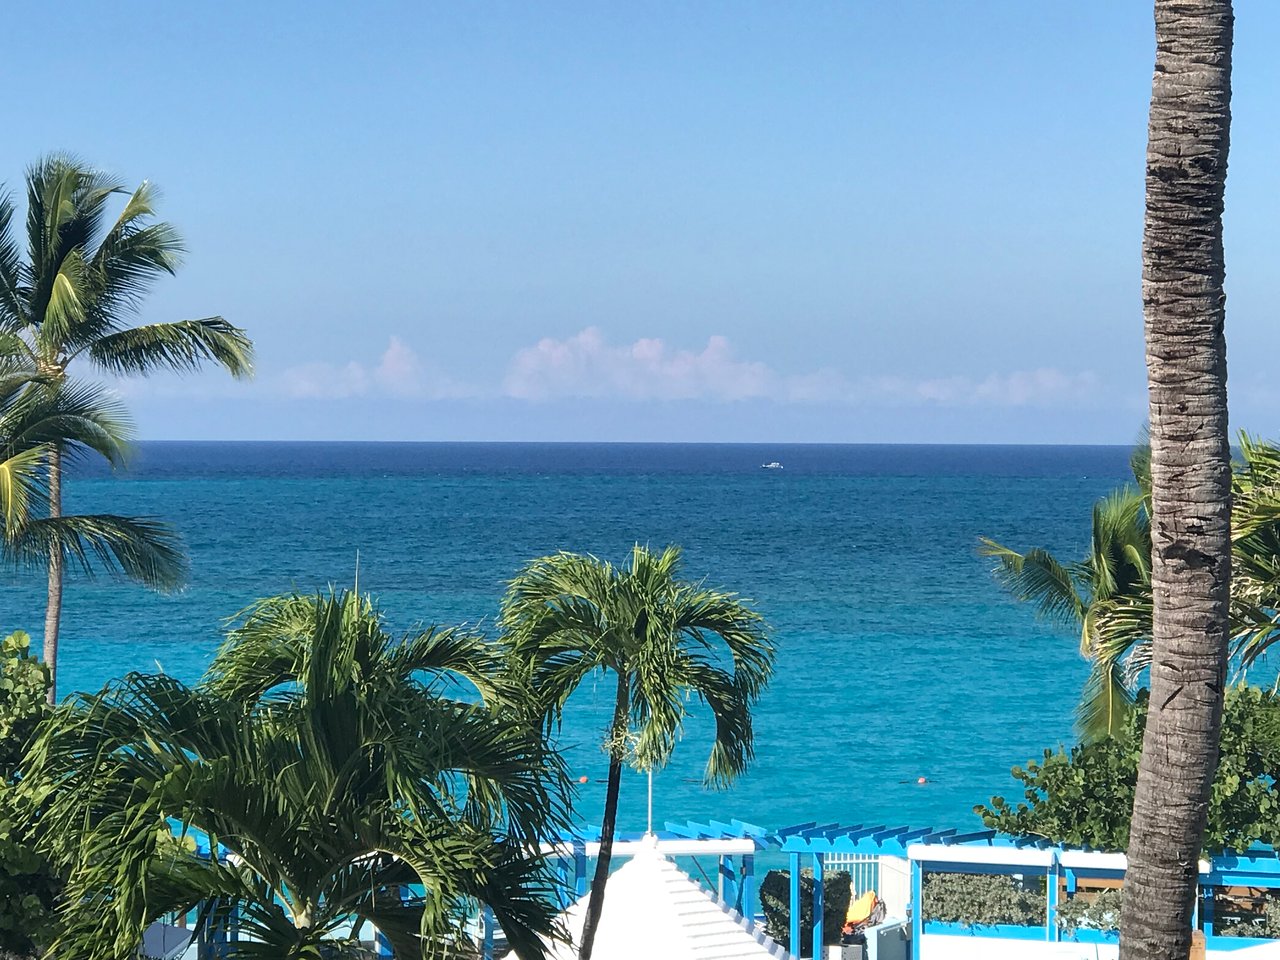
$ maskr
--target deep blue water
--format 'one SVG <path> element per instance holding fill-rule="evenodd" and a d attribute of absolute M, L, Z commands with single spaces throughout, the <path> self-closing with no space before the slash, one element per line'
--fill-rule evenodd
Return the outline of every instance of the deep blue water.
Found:
<path fill-rule="evenodd" d="M 193 681 L 211 659 L 223 620 L 264 594 L 351 584 L 358 550 L 361 588 L 375 593 L 397 631 L 425 623 L 490 623 L 505 582 L 525 560 L 561 548 L 621 559 L 634 541 L 685 546 L 687 574 L 753 597 L 773 625 L 779 654 L 776 676 L 757 713 L 758 763 L 729 792 L 707 793 L 699 783 L 710 727 L 699 715 L 655 786 L 658 819 L 740 818 L 772 826 L 803 820 L 961 825 L 973 822 L 971 805 L 1012 787 L 1008 768 L 1071 736 L 1071 712 L 1086 671 L 1070 631 L 1050 629 L 1004 596 L 974 544 L 984 534 L 1016 546 L 1043 545 L 1069 556 L 1084 550 L 1092 501 L 1127 478 L 1127 449 L 1118 447 L 276 443 L 145 443 L 126 475 L 84 471 L 67 485 L 69 509 L 166 516 L 179 527 L 192 559 L 192 582 L 180 595 L 162 596 L 106 581 L 71 583 L 65 609 L 59 690 L 92 689 L 129 670 L 162 670 Z M 581 691 L 563 734 L 574 774 L 592 778 L 579 797 L 584 817 L 598 814 L 605 760 L 597 745 L 608 718 L 611 686 L 604 682 Z M 41 633 L 42 583 L 28 575 L 11 581 L 4 627 Z M 623 825 L 643 827 L 644 784 L 637 774 L 624 783 Z M 785 463 L 783 471 L 759 469 L 771 459 Z"/>

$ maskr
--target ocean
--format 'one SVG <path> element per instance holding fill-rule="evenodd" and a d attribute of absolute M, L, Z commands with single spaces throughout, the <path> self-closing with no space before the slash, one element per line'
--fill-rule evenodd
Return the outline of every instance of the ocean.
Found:
<path fill-rule="evenodd" d="M 1072 739 L 1072 710 L 1086 673 L 1074 632 L 1047 625 L 1005 595 L 975 545 L 982 534 L 1019 548 L 1040 545 L 1071 558 L 1086 549 L 1091 503 L 1129 476 L 1123 447 L 402 443 L 164 443 L 142 443 L 128 472 L 115 475 L 84 466 L 67 483 L 68 510 L 166 517 L 180 529 L 193 564 L 189 587 L 166 597 L 112 581 L 75 579 L 67 585 L 59 691 L 92 690 L 129 671 L 158 671 L 195 681 L 211 658 L 226 619 L 260 596 L 352 585 L 358 551 L 361 589 L 375 595 L 396 633 L 431 623 L 491 629 L 504 584 L 526 560 L 564 548 L 621 560 L 634 542 L 685 547 L 685 574 L 751 598 L 771 622 L 778 653 L 776 676 L 756 712 L 757 762 L 732 788 L 720 792 L 702 788 L 711 724 L 697 706 L 670 765 L 655 776 L 655 820 L 742 819 L 773 828 L 802 821 L 974 826 L 973 804 L 1017 790 L 1008 769 Z M 598 745 L 609 716 L 612 685 L 586 684 L 572 705 L 561 739 L 574 778 L 588 776 L 576 808 L 588 822 L 600 815 L 606 761 Z M 44 583 L 36 574 L 8 574 L 5 630 L 24 629 L 40 639 Z M 646 790 L 639 773 L 624 779 L 620 818 L 623 829 L 643 829 Z"/>

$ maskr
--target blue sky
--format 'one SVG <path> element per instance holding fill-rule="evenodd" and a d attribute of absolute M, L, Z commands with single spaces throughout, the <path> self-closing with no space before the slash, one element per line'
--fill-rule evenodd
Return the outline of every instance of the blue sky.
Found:
<path fill-rule="evenodd" d="M 1146 416 L 1139 277 L 1146 114 L 1154 52 L 1149 3 L 906 2 L 776 3 L 68 3 L 58 15 L 10 16 L 4 66 L 9 134 L 0 140 L 0 178 L 15 186 L 27 164 L 47 149 L 68 149 L 130 180 L 153 179 L 190 246 L 187 266 L 145 305 L 144 321 L 220 313 L 249 330 L 259 346 L 259 377 L 234 385 L 219 374 L 123 385 L 144 438 L 294 438 L 988 442 L 1129 442 Z M 1280 8 L 1265 0 L 1238 0 L 1227 234 L 1231 400 L 1235 425 L 1275 436 L 1276 225 L 1280 220 Z"/>

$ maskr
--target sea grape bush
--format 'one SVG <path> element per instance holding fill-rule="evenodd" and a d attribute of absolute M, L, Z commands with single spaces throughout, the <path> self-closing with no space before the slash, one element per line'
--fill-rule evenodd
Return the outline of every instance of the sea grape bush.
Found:
<path fill-rule="evenodd" d="M 960 924 L 967 927 L 1000 925 L 1043 926 L 1046 919 L 1046 894 L 1043 877 L 1030 882 L 1005 875 L 950 873 L 926 874 L 923 885 L 923 920 Z M 1080 895 L 1061 899 L 1058 910 L 1058 924 L 1067 934 L 1082 928 L 1101 930 L 1118 930 L 1121 899 L 1120 890 L 1103 890 L 1092 896 Z"/>
<path fill-rule="evenodd" d="M 1269 898 L 1263 906 L 1260 916 L 1252 920 L 1242 920 L 1235 922 L 1215 922 L 1214 932 L 1221 936 L 1244 937 L 1267 939 L 1280 939 L 1280 900 Z"/>
<path fill-rule="evenodd" d="M 923 920 L 960 924 L 966 926 L 1017 925 L 1024 926 L 1041 926 L 1045 923 L 1046 899 L 1042 878 L 1038 883 L 1024 884 L 1007 875 L 951 873 L 930 873 L 923 880 L 923 903 L 922 916 Z"/>
<path fill-rule="evenodd" d="M 1063 845 L 1109 850 L 1126 850 L 1129 837 L 1129 820 L 1146 716 L 1146 696 L 1141 693 L 1135 710 L 1116 735 L 1091 743 L 1045 751 L 1042 759 L 1012 769 L 1012 776 L 1024 786 L 1024 800 L 1015 804 L 998 795 L 974 808 L 987 826 L 1011 835 L 1043 837 Z M 1220 763 L 1211 796 L 1205 847 L 1207 853 L 1245 849 L 1254 842 L 1280 843 L 1280 801 L 1272 787 L 1280 768 L 1280 697 L 1254 687 L 1238 686 L 1227 692 L 1222 726 Z"/>

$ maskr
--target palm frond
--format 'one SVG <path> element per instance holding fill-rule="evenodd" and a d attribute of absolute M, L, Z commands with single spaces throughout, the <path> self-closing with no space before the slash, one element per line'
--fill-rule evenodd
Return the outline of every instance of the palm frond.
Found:
<path fill-rule="evenodd" d="M 101 369 L 122 376 L 144 374 L 160 369 L 194 371 L 206 360 L 220 365 L 236 377 L 249 377 L 253 372 L 253 345 L 244 331 L 219 317 L 160 323 L 125 329 L 99 337 L 88 346 L 88 354 Z"/>
<path fill-rule="evenodd" d="M 14 233 L 13 221 L 16 211 L 12 195 L 0 192 L 0 332 L 12 335 L 30 325 L 30 318 L 26 315 L 21 247 Z"/>
<path fill-rule="evenodd" d="M 0 443 L 14 450 L 37 445 L 53 444 L 72 457 L 91 451 L 117 466 L 126 462 L 130 453 L 132 424 L 118 395 L 98 384 L 69 380 L 51 389 L 38 381 L 23 383 L 23 374 L 14 376 L 14 390 L 0 397 Z"/>
<path fill-rule="evenodd" d="M 1077 727 L 1085 742 L 1092 742 L 1114 734 L 1124 723 L 1133 704 L 1134 650 L 1150 645 L 1153 611 L 1150 588 L 1146 586 L 1133 595 L 1100 602 L 1091 607 L 1087 621 L 1092 667 L 1077 712 Z"/>
<path fill-rule="evenodd" d="M 1078 585 L 1078 575 L 1043 548 L 1034 548 L 1022 554 L 984 537 L 979 539 L 979 554 L 997 560 L 995 571 L 997 578 L 1018 601 L 1031 604 L 1040 616 L 1053 622 L 1081 624 L 1087 605 Z"/>
<path fill-rule="evenodd" d="M 53 552 L 61 553 L 68 563 L 91 577 L 100 569 L 112 575 L 122 576 L 156 590 L 174 590 L 184 585 L 187 574 L 187 562 L 177 535 L 166 523 L 150 518 L 135 518 L 104 514 L 33 518 L 9 533 L 7 552 L 12 561 L 39 569 Z"/>
<path fill-rule="evenodd" d="M 33 504 L 37 502 L 43 503 L 46 499 L 45 476 L 48 448 L 43 446 L 32 446 L 12 453 L 0 463 L 0 517 L 4 520 L 3 533 L 6 541 L 18 536 L 31 517 Z"/>

